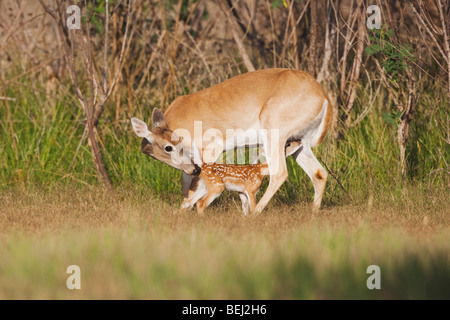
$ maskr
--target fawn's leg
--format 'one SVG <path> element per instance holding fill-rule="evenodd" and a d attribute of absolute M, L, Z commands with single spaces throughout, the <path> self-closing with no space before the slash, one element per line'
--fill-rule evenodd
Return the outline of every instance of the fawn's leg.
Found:
<path fill-rule="evenodd" d="M 223 191 L 225 187 L 224 185 L 216 185 L 214 186 L 209 186 L 208 190 L 207 195 L 203 197 L 200 201 L 197 202 L 197 210 L 199 214 L 203 214 L 205 209 L 210 205 L 213 200 L 219 196 Z"/>
<path fill-rule="evenodd" d="M 249 211 L 249 200 L 246 194 L 240 192 L 239 195 L 242 204 L 242 208 L 244 215 L 247 215 Z"/>
<path fill-rule="evenodd" d="M 254 212 L 255 209 L 257 204 L 256 201 L 256 194 L 258 190 L 258 189 L 247 193 L 248 194 L 250 210 L 252 212 Z"/>

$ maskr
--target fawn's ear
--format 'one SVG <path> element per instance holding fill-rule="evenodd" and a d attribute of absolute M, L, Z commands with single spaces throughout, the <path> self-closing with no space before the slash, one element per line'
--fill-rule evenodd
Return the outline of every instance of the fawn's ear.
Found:
<path fill-rule="evenodd" d="M 202 158 L 199 150 L 195 143 L 194 141 L 192 144 L 192 149 L 191 147 L 193 159 L 193 163 L 199 166 L 202 166 Z"/>
<path fill-rule="evenodd" d="M 148 129 L 148 127 L 146 123 L 141 120 L 138 119 L 133 117 L 131 120 L 131 121 L 135 134 L 140 137 L 145 138 L 150 141 L 151 143 L 153 139 L 152 135 L 153 135 Z"/>
<path fill-rule="evenodd" d="M 155 108 L 152 113 L 152 121 L 154 126 L 157 127 L 164 129 L 166 129 L 168 128 L 165 120 L 165 116 L 164 116 L 163 112 L 156 108 Z"/>

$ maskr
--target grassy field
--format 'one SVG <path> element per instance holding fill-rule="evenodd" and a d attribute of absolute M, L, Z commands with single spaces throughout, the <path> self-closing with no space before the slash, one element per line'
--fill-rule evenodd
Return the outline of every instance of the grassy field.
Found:
<path fill-rule="evenodd" d="M 118 188 L 113 194 L 95 186 L 77 189 L 64 189 L 47 192 L 27 189 L 1 192 L 0 200 L 0 299 L 113 299 L 329 299 L 413 299 L 450 298 L 450 202 L 445 190 L 433 189 L 426 190 L 410 187 L 404 190 L 403 201 L 392 202 L 376 197 L 367 202 L 351 203 L 327 208 L 313 215 L 305 202 L 294 205 L 273 204 L 260 216 L 242 217 L 234 196 L 226 196 L 210 209 L 204 216 L 180 211 L 177 207 L 178 198 L 174 197 L 171 204 L 151 195 L 142 194 L 134 187 Z M 81 268 L 81 290 L 66 289 L 66 267 L 74 264 Z M 368 265 L 378 265 L 381 269 L 381 290 L 368 290 L 366 285 Z"/>
<path fill-rule="evenodd" d="M 386 45 L 382 55 L 365 52 L 378 48 L 361 31 L 360 13 L 367 14 L 362 1 L 323 2 L 316 49 L 312 51 L 312 1 L 289 1 L 290 9 L 281 1 L 267 1 L 246 18 L 248 1 L 233 1 L 240 26 L 246 28 L 240 37 L 231 36 L 228 18 L 222 19 L 216 1 L 133 1 L 131 24 L 122 67 L 119 61 L 127 27 L 125 1 L 110 1 L 110 5 L 122 3 L 107 29 L 105 1 L 97 1 L 91 24 L 81 30 L 91 30 L 90 46 L 99 83 L 112 83 L 118 74 L 117 82 L 104 106 L 96 132 L 106 171 L 113 190 L 103 190 L 86 133 L 87 114 L 77 98 L 76 86 L 90 99 L 97 92 L 90 84 L 82 47 L 74 43 L 77 86 L 71 80 L 70 61 L 63 63 L 63 48 L 53 23 L 38 2 L 8 1 L 0 4 L 11 23 L 0 23 L 0 299 L 437 299 L 450 299 L 450 97 L 444 53 L 444 35 L 436 33 L 436 40 L 423 38 L 423 26 L 411 17 L 411 8 L 398 14 L 399 26 L 385 26 L 398 32 L 395 49 Z M 237 194 L 224 193 L 203 216 L 178 209 L 182 201 L 180 189 L 181 172 L 143 155 L 140 149 L 141 142 L 131 128 L 130 119 L 135 116 L 149 123 L 154 108 L 165 110 L 177 96 L 193 93 L 250 70 L 234 40 L 242 37 L 255 68 L 284 67 L 308 70 L 316 76 L 325 75 L 321 84 L 333 101 L 338 111 L 329 134 L 313 152 L 330 173 L 323 198 L 323 210 L 312 214 L 313 184 L 292 158 L 288 158 L 289 177 L 260 216 L 243 217 Z M 411 119 L 406 147 L 406 172 L 402 177 L 398 131 L 404 117 Z M 66 286 L 68 265 L 81 267 L 81 290 L 69 290 Z M 366 285 L 368 265 L 381 267 L 381 290 L 369 290 Z M 396 10 L 400 2 L 384 1 L 383 15 Z M 345 2 L 350 12 L 356 2 L 359 9 L 346 18 Z M 414 106 L 408 116 L 404 112 L 408 98 Z M 433 31 L 446 29 L 435 25 L 425 16 Z M 410 69 L 416 80 L 403 74 Z M 411 47 L 405 59 L 405 44 Z M 328 52 L 326 39 L 333 43 Z M 259 195 L 267 188 L 267 178 Z"/>
<path fill-rule="evenodd" d="M 408 145 L 408 178 L 402 182 L 399 173 L 399 158 L 394 127 L 383 120 L 383 95 L 376 100 L 371 115 L 345 133 L 337 142 L 328 137 L 315 152 L 345 187 L 345 192 L 330 174 L 324 196 L 323 211 L 313 215 L 310 209 L 313 193 L 311 181 L 292 159 L 288 159 L 289 183 L 283 185 L 262 215 L 257 217 L 242 217 L 237 196 L 226 192 L 204 216 L 180 211 L 180 172 L 147 157 L 140 152 L 140 140 L 132 133 L 128 120 L 133 115 L 149 120 L 152 109 L 138 104 L 115 125 L 112 118 L 115 109 L 108 109 L 100 127 L 99 135 L 106 166 L 114 185 L 114 191 L 107 191 L 99 187 L 89 148 L 83 135 L 82 113 L 72 95 L 62 86 L 58 95 L 50 98 L 34 87 L 23 86 L 7 92 L 17 100 L 9 102 L 9 108 L 0 108 L 0 285 L 0 299 L 107 299 L 111 298 L 190 299 L 343 299 L 450 298 L 450 214 L 448 162 L 450 151 L 448 147 L 448 105 L 444 96 L 433 90 L 422 96 Z M 370 264 L 381 267 L 381 290 L 370 290 L 366 288 L 367 268 Z M 67 268 L 70 264 L 81 267 L 81 290 L 66 289 Z"/>

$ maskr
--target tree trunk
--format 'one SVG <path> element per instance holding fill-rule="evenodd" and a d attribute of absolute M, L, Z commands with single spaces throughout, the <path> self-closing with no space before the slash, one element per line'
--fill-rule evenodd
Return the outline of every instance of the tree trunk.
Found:
<path fill-rule="evenodd" d="M 230 7 L 229 9 L 227 5 L 223 0 L 219 0 L 218 4 L 220 8 L 223 12 L 230 25 L 230 30 L 237 45 L 240 54 L 243 60 L 243 62 L 248 72 L 250 72 L 255 71 L 255 67 L 253 65 L 241 38 L 241 37 L 238 32 L 238 28 L 237 23 L 231 15 L 230 12 Z"/>
<path fill-rule="evenodd" d="M 98 177 L 99 181 L 104 183 L 107 188 L 111 189 L 112 187 L 111 183 L 105 168 L 104 165 L 100 149 L 100 146 L 97 139 L 97 132 L 96 127 L 92 121 L 87 121 L 87 124 L 89 144 L 91 148 L 93 158 L 93 162 L 94 162 L 97 168 Z"/>
<path fill-rule="evenodd" d="M 347 99 L 347 102 L 345 106 L 346 111 L 344 115 L 345 121 L 345 126 L 349 127 L 352 119 L 350 115 L 354 105 L 358 88 L 363 56 L 364 50 L 364 45 L 366 28 L 365 21 L 365 7 L 361 7 L 360 15 L 358 23 L 357 40 L 356 50 L 354 60 L 350 77 L 349 92 Z"/>
<path fill-rule="evenodd" d="M 317 34 L 317 23 L 318 25 L 317 16 L 317 2 L 315 1 L 311 1 L 310 6 L 311 18 L 310 25 L 311 31 L 310 50 L 310 54 L 308 62 L 308 71 L 311 75 L 315 76 L 316 56 Z"/>
<path fill-rule="evenodd" d="M 398 141 L 400 148 L 400 159 L 401 171 L 402 179 L 405 180 L 407 172 L 406 155 L 406 144 L 408 139 L 410 123 L 413 117 L 417 95 L 416 92 L 416 87 L 415 83 L 416 81 L 414 76 L 410 70 L 406 70 L 408 85 L 408 95 L 406 100 L 406 104 L 404 107 L 404 111 L 400 119 L 400 123 L 397 130 Z"/>
<path fill-rule="evenodd" d="M 406 157 L 406 145 L 408 136 L 409 128 L 409 121 L 405 118 L 403 119 L 402 119 L 398 127 L 397 132 L 398 141 L 400 148 L 400 160 L 401 174 L 403 181 L 406 177 L 407 170 Z"/>

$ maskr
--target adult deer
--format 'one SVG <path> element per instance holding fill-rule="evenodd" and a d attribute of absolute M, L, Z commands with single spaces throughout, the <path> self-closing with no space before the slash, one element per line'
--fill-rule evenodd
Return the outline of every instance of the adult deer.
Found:
<path fill-rule="evenodd" d="M 176 168 L 183 170 L 183 194 L 186 199 L 192 176 L 200 174 L 199 167 L 195 165 L 189 152 L 193 137 L 196 144 L 203 153 L 212 143 L 206 145 L 202 142 L 208 138 L 207 132 L 214 131 L 214 149 L 218 146 L 223 152 L 234 148 L 262 144 L 265 151 L 270 177 L 268 188 L 256 207 L 256 211 L 261 212 L 286 179 L 288 175 L 285 158 L 285 146 L 288 141 L 301 140 L 302 144 L 292 155 L 312 180 L 315 192 L 313 209 L 320 208 L 327 177 L 327 173 L 315 157 L 311 149 L 322 141 L 330 125 L 332 117 L 332 109 L 327 96 L 317 81 L 310 75 L 299 70 L 281 69 L 266 69 L 240 75 L 196 93 L 179 97 L 175 99 L 164 114 L 156 108 L 153 112 L 152 119 L 155 128 L 149 131 L 145 123 L 135 118 L 132 119 L 133 127 L 137 135 L 143 137 L 142 151 Z M 257 134 L 248 136 L 244 130 L 252 130 Z M 201 126 L 201 133 L 197 133 L 199 122 Z M 230 136 L 231 130 L 235 133 Z"/>

